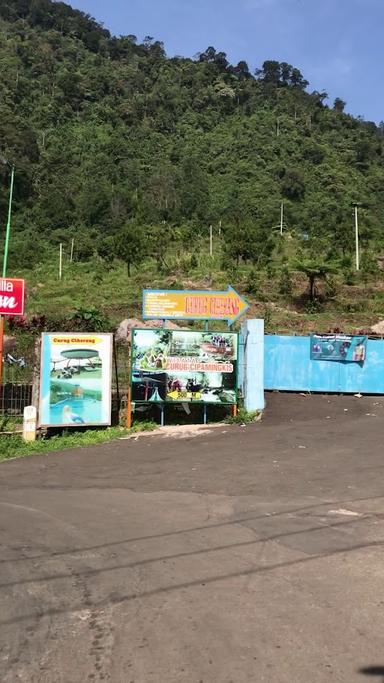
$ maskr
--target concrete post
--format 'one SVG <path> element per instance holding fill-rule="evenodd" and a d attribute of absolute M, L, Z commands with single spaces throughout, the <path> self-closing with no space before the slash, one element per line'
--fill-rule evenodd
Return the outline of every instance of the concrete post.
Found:
<path fill-rule="evenodd" d="M 243 340 L 243 385 L 244 401 L 245 407 L 248 412 L 259 410 L 263 410 L 265 406 L 264 389 L 264 320 L 260 319 L 251 319 L 244 322 L 241 329 Z"/>

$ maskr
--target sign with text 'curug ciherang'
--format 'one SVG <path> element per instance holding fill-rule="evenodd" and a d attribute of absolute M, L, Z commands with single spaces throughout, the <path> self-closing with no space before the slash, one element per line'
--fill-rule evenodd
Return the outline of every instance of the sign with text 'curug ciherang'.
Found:
<path fill-rule="evenodd" d="M 25 285 L 25 281 L 22 279 L 6 278 L 0 278 L 0 316 L 24 316 Z"/>

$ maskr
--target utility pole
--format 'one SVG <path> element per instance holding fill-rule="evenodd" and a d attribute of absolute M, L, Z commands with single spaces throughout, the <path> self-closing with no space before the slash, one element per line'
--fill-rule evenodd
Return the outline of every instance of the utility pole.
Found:
<path fill-rule="evenodd" d="M 281 202 L 280 209 L 280 220 L 278 225 L 273 226 L 273 230 L 279 230 L 281 238 L 283 236 L 284 230 L 287 230 L 287 226 L 284 219 L 285 219 L 285 207 L 283 202 Z"/>
<path fill-rule="evenodd" d="M 209 230 L 210 228 L 210 256 L 213 257 L 213 227 L 211 223 Z"/>
<path fill-rule="evenodd" d="M 71 263 L 73 262 L 74 246 L 74 238 L 72 238 L 71 243 L 70 261 Z"/>
<path fill-rule="evenodd" d="M 60 243 L 59 250 L 59 278 L 61 281 L 62 277 L 62 269 L 63 251 L 63 247 L 62 243 Z"/>
<path fill-rule="evenodd" d="M 283 235 L 284 219 L 284 204 L 282 201 L 281 206 L 280 224 L 280 233 L 281 237 Z"/>
<path fill-rule="evenodd" d="M 359 242 L 359 231 L 358 212 L 358 208 L 360 205 L 360 203 L 356 202 L 354 204 L 353 202 L 354 212 L 354 216 L 355 238 L 355 243 L 356 265 L 356 271 L 360 271 L 360 265 Z"/>

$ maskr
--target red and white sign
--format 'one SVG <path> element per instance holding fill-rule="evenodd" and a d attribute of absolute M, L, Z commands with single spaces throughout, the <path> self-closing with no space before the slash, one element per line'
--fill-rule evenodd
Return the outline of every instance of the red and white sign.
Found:
<path fill-rule="evenodd" d="M 0 316 L 24 316 L 25 285 L 25 281 L 22 279 L 0 278 Z"/>

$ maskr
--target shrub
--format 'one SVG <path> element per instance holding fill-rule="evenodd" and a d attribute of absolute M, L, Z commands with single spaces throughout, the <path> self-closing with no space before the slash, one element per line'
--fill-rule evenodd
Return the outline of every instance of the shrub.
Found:
<path fill-rule="evenodd" d="M 288 267 L 284 266 L 281 271 L 279 282 L 279 290 L 280 294 L 287 296 L 291 296 L 293 291 L 291 274 Z"/>

